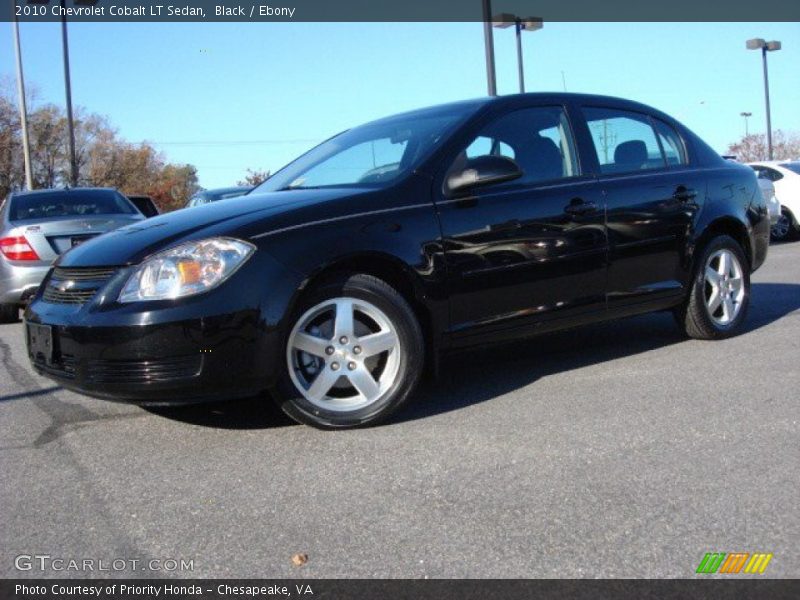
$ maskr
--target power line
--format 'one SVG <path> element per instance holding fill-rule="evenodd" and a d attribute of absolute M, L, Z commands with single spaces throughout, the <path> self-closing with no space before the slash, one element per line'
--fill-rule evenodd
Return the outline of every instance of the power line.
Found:
<path fill-rule="evenodd" d="M 177 146 L 232 146 L 255 145 L 299 144 L 318 143 L 320 139 L 288 139 L 282 140 L 274 139 L 272 140 L 209 140 L 165 141 L 161 142 L 157 141 L 147 140 L 148 143 L 160 146 L 168 145 Z"/>

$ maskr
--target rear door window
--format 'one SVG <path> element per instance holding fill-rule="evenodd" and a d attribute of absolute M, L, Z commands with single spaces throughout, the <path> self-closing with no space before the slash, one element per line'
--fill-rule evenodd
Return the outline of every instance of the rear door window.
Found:
<path fill-rule="evenodd" d="M 606 174 L 629 173 L 638 171 L 664 168 L 667 163 L 661 149 L 656 132 L 647 116 L 633 112 L 607 108 L 584 107 L 583 111 L 590 131 L 601 173 Z M 681 154 L 677 154 L 679 161 Z"/>

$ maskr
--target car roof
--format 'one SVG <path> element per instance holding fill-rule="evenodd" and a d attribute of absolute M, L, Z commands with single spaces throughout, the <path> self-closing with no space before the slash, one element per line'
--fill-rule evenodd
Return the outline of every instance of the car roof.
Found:
<path fill-rule="evenodd" d="M 390 122 L 395 119 L 431 116 L 457 111 L 462 111 L 466 114 L 477 112 L 481 109 L 495 107 L 500 109 L 505 108 L 512 109 L 518 106 L 523 107 L 533 102 L 550 102 L 554 104 L 563 104 L 571 102 L 576 102 L 587 104 L 607 105 L 616 108 L 652 114 L 672 123 L 676 122 L 674 118 L 653 107 L 639 102 L 618 97 L 583 93 L 567 92 L 535 92 L 527 93 L 482 97 L 431 106 L 387 116 L 362 124 L 369 125 Z"/>

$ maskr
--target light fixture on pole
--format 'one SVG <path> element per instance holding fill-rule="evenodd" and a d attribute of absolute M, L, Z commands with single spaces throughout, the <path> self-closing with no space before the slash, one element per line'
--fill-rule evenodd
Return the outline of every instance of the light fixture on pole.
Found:
<path fill-rule="evenodd" d="M 752 112 L 741 112 L 740 115 L 744 118 L 745 130 L 745 137 L 749 136 L 748 122 L 748 118 L 752 116 Z"/>
<path fill-rule="evenodd" d="M 746 41 L 746 46 L 748 50 L 761 50 L 762 54 L 763 72 L 766 108 L 767 130 L 768 154 L 768 159 L 773 161 L 773 154 L 772 135 L 770 105 L 768 76 L 767 59 L 767 53 L 773 51 L 781 50 L 781 42 L 777 41 L 767 41 L 761 38 L 754 38 Z"/>
<path fill-rule="evenodd" d="M 19 31 L 19 21 L 15 14 L 14 27 L 14 37 L 17 65 L 17 72 L 18 98 L 21 125 L 25 179 L 26 186 L 28 190 L 33 190 L 33 185 L 28 125 L 26 98 Z"/>
<path fill-rule="evenodd" d="M 538 17 L 528 17 L 524 19 L 508 13 L 503 13 L 493 17 L 493 26 L 499 28 L 507 28 L 513 25 L 515 29 L 518 71 L 519 89 L 520 93 L 525 93 L 523 58 L 521 36 L 522 31 L 535 31 L 543 27 L 543 19 Z"/>

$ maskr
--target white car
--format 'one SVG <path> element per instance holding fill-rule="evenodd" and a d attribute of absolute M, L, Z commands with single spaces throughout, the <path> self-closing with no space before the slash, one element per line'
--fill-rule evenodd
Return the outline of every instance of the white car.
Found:
<path fill-rule="evenodd" d="M 786 240 L 796 237 L 800 232 L 800 160 L 793 161 L 770 161 L 749 163 L 759 176 L 768 179 L 774 184 L 775 194 L 782 207 L 782 216 L 772 228 L 772 240 Z"/>
<path fill-rule="evenodd" d="M 766 201 L 771 225 L 773 228 L 778 223 L 782 216 L 782 210 L 781 205 L 775 194 L 775 188 L 771 180 L 759 175 L 757 180 L 762 194 Z"/>

